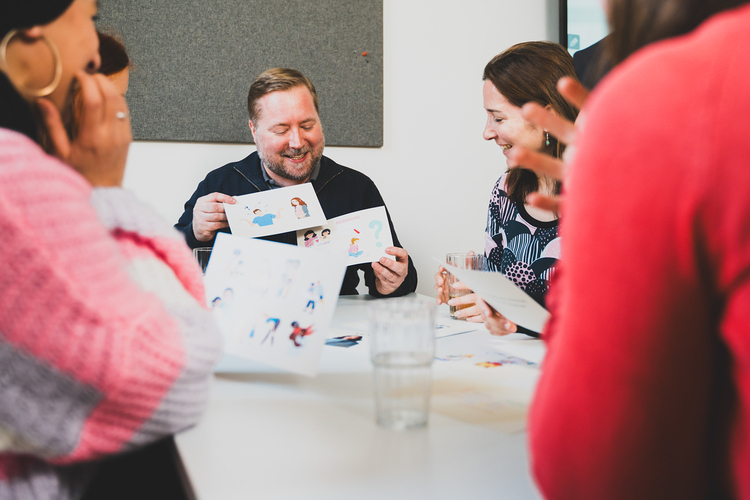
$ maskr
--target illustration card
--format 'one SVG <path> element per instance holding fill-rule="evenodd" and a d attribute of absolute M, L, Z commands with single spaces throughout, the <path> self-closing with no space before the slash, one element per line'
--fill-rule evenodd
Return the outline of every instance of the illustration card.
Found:
<path fill-rule="evenodd" d="M 310 252 L 296 246 L 218 233 L 204 279 L 207 302 L 223 335 L 225 352 L 296 373 L 311 376 L 316 374 L 319 357 L 328 333 L 346 268 L 346 256 L 323 252 Z"/>
<path fill-rule="evenodd" d="M 311 184 L 305 183 L 300 185 L 276 189 L 245 195 L 235 196 L 237 203 L 233 205 L 224 203 L 224 207 L 232 234 L 248 238 L 252 238 L 282 233 L 325 224 L 326 218 Z"/>
<path fill-rule="evenodd" d="M 511 321 L 534 331 L 541 332 L 549 316 L 549 312 L 535 301 L 527 294 L 499 272 L 488 272 L 466 269 L 460 269 L 436 259 L 450 273 L 455 275 L 462 282 L 500 313 Z"/>
<path fill-rule="evenodd" d="M 383 256 L 395 261 L 394 257 L 385 253 L 385 248 L 393 246 L 392 238 L 385 207 L 381 206 L 351 213 L 335 218 L 320 226 L 297 231 L 298 246 L 306 248 L 320 248 L 325 247 L 344 252 L 349 258 L 348 265 L 367 263 L 378 261 Z"/>

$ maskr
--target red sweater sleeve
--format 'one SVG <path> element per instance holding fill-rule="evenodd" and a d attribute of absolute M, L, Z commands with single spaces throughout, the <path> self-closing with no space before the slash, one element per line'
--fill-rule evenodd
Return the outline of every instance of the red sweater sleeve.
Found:
<path fill-rule="evenodd" d="M 750 498 L 750 442 L 747 431 L 750 396 L 750 185 L 750 142 L 746 137 L 750 103 L 746 89 L 750 62 L 745 48 L 750 41 L 750 10 L 743 9 L 743 22 L 720 20 L 689 37 L 651 47 L 620 67 L 597 90 L 587 108 L 585 127 L 568 184 L 562 222 L 563 262 L 552 300 L 554 319 L 548 326 L 549 348 L 530 418 L 530 437 L 534 475 L 547 499 L 615 499 L 716 498 L 717 492 L 733 491 L 738 498 Z"/>

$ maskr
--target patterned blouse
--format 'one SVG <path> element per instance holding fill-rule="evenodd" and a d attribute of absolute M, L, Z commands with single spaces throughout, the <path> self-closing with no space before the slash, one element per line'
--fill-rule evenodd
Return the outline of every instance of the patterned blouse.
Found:
<path fill-rule="evenodd" d="M 497 181 L 493 190 L 489 205 L 486 230 L 485 254 L 489 271 L 500 271 L 544 307 L 550 279 L 555 270 L 560 254 L 560 239 L 558 235 L 558 220 L 545 222 L 537 220 L 528 214 L 523 205 L 514 203 L 507 197 L 506 188 L 507 173 Z"/>

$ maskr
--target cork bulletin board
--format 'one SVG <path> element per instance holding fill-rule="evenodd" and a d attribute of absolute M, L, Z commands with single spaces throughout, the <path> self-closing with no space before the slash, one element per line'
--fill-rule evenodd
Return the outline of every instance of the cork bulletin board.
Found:
<path fill-rule="evenodd" d="M 327 145 L 340 146 L 381 147 L 383 142 L 383 0 L 182 0 L 178 2 L 159 0 L 102 1 L 97 28 L 122 39 L 133 64 L 127 96 L 135 140 L 243 143 L 253 142 L 248 126 L 247 93 L 251 82 L 267 68 L 288 67 L 301 70 L 316 86 L 320 102 L 320 113 Z"/>

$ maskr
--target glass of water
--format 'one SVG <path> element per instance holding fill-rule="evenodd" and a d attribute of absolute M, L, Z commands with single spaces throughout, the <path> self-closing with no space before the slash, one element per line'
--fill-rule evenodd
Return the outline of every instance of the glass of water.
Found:
<path fill-rule="evenodd" d="M 193 249 L 194 256 L 198 262 L 204 275 L 205 274 L 212 250 L 212 247 L 201 247 Z"/>
<path fill-rule="evenodd" d="M 373 302 L 370 311 L 370 337 L 371 357 L 374 367 L 374 376 L 373 380 L 377 422 L 381 427 L 400 430 L 427 426 L 431 388 L 431 366 L 434 358 L 435 342 L 435 304 L 430 300 L 410 299 L 383 299 Z"/>

